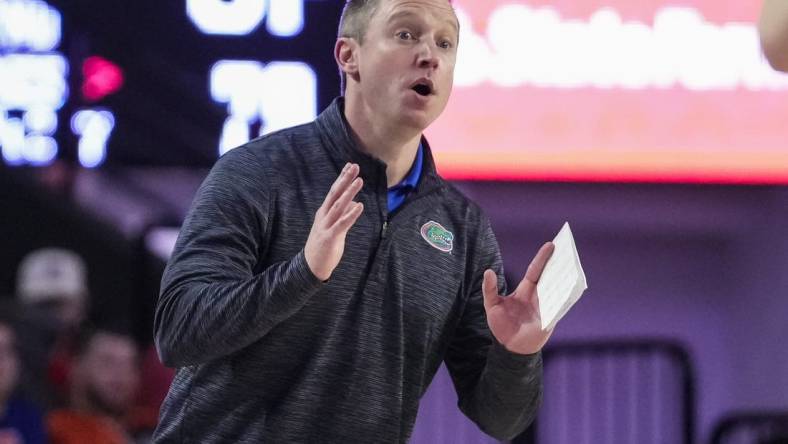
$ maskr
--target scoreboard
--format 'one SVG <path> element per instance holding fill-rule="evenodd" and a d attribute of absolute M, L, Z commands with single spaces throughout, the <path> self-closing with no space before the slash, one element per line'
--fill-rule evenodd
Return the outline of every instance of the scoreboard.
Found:
<path fill-rule="evenodd" d="M 783 122 L 788 118 L 788 76 L 772 71 L 762 56 L 755 26 L 760 2 L 700 0 L 454 0 L 462 28 L 453 94 L 446 111 L 427 132 L 441 172 L 447 178 L 500 180 L 645 181 L 741 183 L 788 183 L 788 150 Z M 339 77 L 332 53 L 342 0 L 192 0 L 116 2 L 93 2 L 86 0 L 0 0 L 0 146 L 4 163 L 11 165 L 45 165 L 60 157 L 92 168 L 104 165 L 210 166 L 220 155 L 254 137 L 311 120 L 339 93 Z"/>

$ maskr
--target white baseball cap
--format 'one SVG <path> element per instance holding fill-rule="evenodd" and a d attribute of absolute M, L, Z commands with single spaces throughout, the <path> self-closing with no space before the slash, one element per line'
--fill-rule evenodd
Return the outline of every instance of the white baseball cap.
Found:
<path fill-rule="evenodd" d="M 20 302 L 30 304 L 57 299 L 68 299 L 82 301 L 87 297 L 86 266 L 84 260 L 75 252 L 59 248 L 43 248 L 29 253 L 20 263 L 17 274 L 17 291 Z"/>

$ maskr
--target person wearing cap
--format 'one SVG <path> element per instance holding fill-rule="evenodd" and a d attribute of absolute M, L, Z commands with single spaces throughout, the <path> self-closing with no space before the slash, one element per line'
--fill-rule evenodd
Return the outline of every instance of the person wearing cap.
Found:
<path fill-rule="evenodd" d="M 763 51 L 765 56 L 773 68 L 780 71 L 788 72 L 788 1 L 784 0 L 764 0 L 763 6 L 758 26 Z"/>
<path fill-rule="evenodd" d="M 43 248 L 29 253 L 20 263 L 17 275 L 17 292 L 20 303 L 27 306 L 44 312 L 58 322 L 58 330 L 74 330 L 85 319 L 88 300 L 87 273 L 85 262 L 78 254 L 72 251 L 60 248 Z"/>
<path fill-rule="evenodd" d="M 72 357 L 71 353 L 72 343 L 80 324 L 86 317 L 89 297 L 86 263 L 80 255 L 73 251 L 64 248 L 46 247 L 29 252 L 19 264 L 17 275 L 17 301 L 31 315 L 38 319 L 38 328 L 44 332 L 42 344 L 25 344 L 39 356 L 31 361 L 30 370 L 38 380 L 38 386 L 32 389 L 39 393 L 37 397 L 48 404 L 60 404 L 68 398 L 68 382 Z"/>

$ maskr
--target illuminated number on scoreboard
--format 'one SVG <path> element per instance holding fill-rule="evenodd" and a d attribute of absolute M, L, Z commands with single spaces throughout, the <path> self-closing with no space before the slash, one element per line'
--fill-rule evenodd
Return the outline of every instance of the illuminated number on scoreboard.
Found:
<path fill-rule="evenodd" d="M 270 34 L 280 37 L 291 37 L 297 35 L 302 31 L 304 23 L 303 0 L 187 0 L 186 6 L 188 15 L 194 24 L 205 34 L 234 35 L 247 35 L 256 29 L 267 14 L 267 29 Z"/>
<path fill-rule="evenodd" d="M 298 62 L 272 62 L 266 65 L 259 62 L 226 60 L 217 62 L 211 70 L 211 96 L 218 102 L 228 104 L 228 117 L 225 122 L 219 147 L 220 155 L 248 141 L 250 137 L 250 125 L 260 123 L 260 135 L 313 120 L 316 115 L 317 79 L 315 73 L 309 65 Z"/>
<path fill-rule="evenodd" d="M 115 124 L 114 117 L 112 113 L 106 110 L 82 110 L 75 113 L 71 121 L 71 127 L 73 132 L 80 137 L 78 145 L 78 157 L 81 164 L 85 167 L 90 168 L 95 167 L 103 163 L 106 157 L 106 153 L 107 143 Z"/>
<path fill-rule="evenodd" d="M 0 2 L 0 151 L 5 162 L 10 165 L 47 165 L 58 155 L 58 145 L 53 137 L 58 125 L 57 111 L 63 106 L 68 95 L 66 76 L 68 72 L 68 63 L 61 54 L 53 52 L 61 41 L 61 17 L 58 11 L 48 6 L 45 2 L 20 0 L 12 2 Z"/>
<path fill-rule="evenodd" d="M 46 52 L 54 50 L 59 44 L 61 39 L 61 17 L 58 11 L 52 8 L 42 1 L 19 0 L 15 1 L 0 1 L 0 47 L 15 49 L 24 48 L 38 52 Z"/>
<path fill-rule="evenodd" d="M 303 30 L 304 22 L 304 0 L 269 0 L 269 5 L 267 25 L 267 30 L 273 35 L 284 37 L 288 37 L 298 35 Z"/>
<path fill-rule="evenodd" d="M 219 103 L 227 104 L 228 116 L 224 123 L 219 145 L 220 155 L 249 141 L 252 136 L 260 135 L 313 120 L 317 113 L 317 79 L 314 71 L 307 63 L 275 61 L 264 64 L 256 61 L 222 60 L 213 65 L 210 75 L 210 89 L 212 98 Z M 266 16 L 266 29 L 272 35 L 279 37 L 292 37 L 301 33 L 304 25 L 304 0 L 186 0 L 187 15 L 204 34 L 245 35 L 255 30 Z M 251 127 L 260 124 L 259 134 L 251 135 Z"/>
<path fill-rule="evenodd" d="M 0 58 L 0 145 L 3 157 L 9 165 L 44 165 L 50 163 L 58 154 L 58 145 L 52 136 L 57 128 L 57 110 L 63 106 L 68 93 L 65 76 L 69 65 L 60 54 L 10 54 Z"/>

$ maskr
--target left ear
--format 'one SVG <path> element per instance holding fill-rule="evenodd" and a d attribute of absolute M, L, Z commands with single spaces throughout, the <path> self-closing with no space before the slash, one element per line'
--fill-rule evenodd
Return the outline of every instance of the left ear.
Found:
<path fill-rule="evenodd" d="M 358 50 L 359 46 L 355 39 L 347 37 L 341 37 L 337 39 L 334 50 L 334 56 L 340 70 L 344 72 L 349 77 L 357 77 L 359 68 L 358 67 Z"/>

